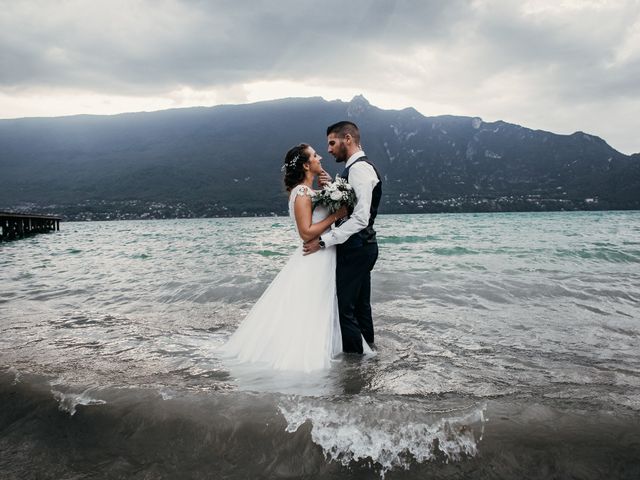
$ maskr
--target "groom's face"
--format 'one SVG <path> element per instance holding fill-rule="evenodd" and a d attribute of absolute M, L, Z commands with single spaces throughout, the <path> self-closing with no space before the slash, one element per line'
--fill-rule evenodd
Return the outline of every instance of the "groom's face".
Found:
<path fill-rule="evenodd" d="M 335 158 L 338 163 L 342 162 L 346 162 L 348 158 L 348 154 L 347 147 L 345 143 L 345 139 L 338 137 L 335 133 L 331 133 L 328 137 L 328 152 Z"/>

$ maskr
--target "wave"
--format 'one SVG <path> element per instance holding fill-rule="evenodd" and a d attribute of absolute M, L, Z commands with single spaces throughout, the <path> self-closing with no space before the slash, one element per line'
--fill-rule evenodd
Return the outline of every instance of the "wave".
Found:
<path fill-rule="evenodd" d="M 328 404 L 321 401 L 295 401 L 280 405 L 280 409 L 287 421 L 286 432 L 295 432 L 305 423 L 310 423 L 312 441 L 321 447 L 326 459 L 348 466 L 354 462 L 371 462 L 379 468 L 382 475 L 393 469 L 409 469 L 412 464 L 437 460 L 456 461 L 476 456 L 484 428 L 484 407 L 473 409 L 462 415 L 436 415 L 425 410 L 423 405 L 415 406 L 405 400 L 376 401 L 370 397 L 359 397 L 356 402 L 352 399 Z"/>
<path fill-rule="evenodd" d="M 265 257 L 278 256 L 287 256 L 290 254 L 271 250 L 259 250 L 255 252 L 260 255 Z"/>
<path fill-rule="evenodd" d="M 570 249 L 557 249 L 555 252 L 555 256 L 562 258 L 575 258 L 587 260 L 604 261 L 612 263 L 640 263 L 640 251 L 634 250 L 629 250 L 623 251 L 605 247 L 598 247 L 594 248 Z"/>
<path fill-rule="evenodd" d="M 0 451 L 0 470 L 3 479 L 36 478 L 129 478 L 180 479 L 225 478 L 229 479 L 266 478 L 368 479 L 388 475 L 398 479 L 449 478 L 539 478 L 552 476 L 556 478 L 585 478 L 584 472 L 594 472 L 593 478 L 637 478 L 640 473 L 640 421 L 638 417 L 583 409 L 550 407 L 530 399 L 490 400 L 480 405 L 468 398 L 368 395 L 312 397 L 254 392 L 193 392 L 169 389 L 161 385 L 149 389 L 105 387 L 75 388 L 14 370 L 0 374 Z"/>
<path fill-rule="evenodd" d="M 59 406 L 59 410 L 66 412 L 71 416 L 75 415 L 78 406 L 103 405 L 107 403 L 106 401 L 94 398 L 89 394 L 95 389 L 89 388 L 79 393 L 65 392 L 55 390 L 51 390 L 52 395 L 58 402 Z"/>
<path fill-rule="evenodd" d="M 450 256 L 471 255 L 478 254 L 479 252 L 473 249 L 468 248 L 459 246 L 453 247 L 445 247 L 435 248 L 431 251 L 436 255 L 443 256 Z"/>
<path fill-rule="evenodd" d="M 378 244 L 394 244 L 411 243 L 409 244 L 418 243 L 424 243 L 432 241 L 436 241 L 440 239 L 440 237 L 431 235 L 423 236 L 415 236 L 410 235 L 406 236 L 382 236 L 378 238 Z"/>

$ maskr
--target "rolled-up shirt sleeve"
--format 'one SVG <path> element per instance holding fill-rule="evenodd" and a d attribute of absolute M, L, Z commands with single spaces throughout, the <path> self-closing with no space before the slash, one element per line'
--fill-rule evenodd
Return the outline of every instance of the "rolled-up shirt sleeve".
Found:
<path fill-rule="evenodd" d="M 335 245 L 344 243 L 349 237 L 367 227 L 370 217 L 370 212 L 373 189 L 379 181 L 375 172 L 372 166 L 366 162 L 362 161 L 351 166 L 349 174 L 349 183 L 353 188 L 356 195 L 356 204 L 353 212 L 349 218 L 338 227 L 333 227 L 331 231 L 321 236 L 327 246 Z"/>

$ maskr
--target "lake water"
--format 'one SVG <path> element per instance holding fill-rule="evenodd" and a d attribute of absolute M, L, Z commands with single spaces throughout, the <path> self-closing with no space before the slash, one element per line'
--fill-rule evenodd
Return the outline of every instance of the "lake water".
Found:
<path fill-rule="evenodd" d="M 640 211 L 424 215 L 383 215 L 378 218 L 380 257 L 373 273 L 372 294 L 378 353 L 374 358 L 341 358 L 326 372 L 303 376 L 270 373 L 223 363 L 216 353 L 295 249 L 298 240 L 288 218 L 255 218 L 63 223 L 59 232 L 0 245 L 0 478 L 377 478 L 640 478 Z"/>

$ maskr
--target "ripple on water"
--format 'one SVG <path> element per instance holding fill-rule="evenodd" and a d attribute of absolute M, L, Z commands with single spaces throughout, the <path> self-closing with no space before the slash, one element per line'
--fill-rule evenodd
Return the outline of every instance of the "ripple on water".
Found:
<path fill-rule="evenodd" d="M 288 256 L 288 253 L 284 252 L 280 252 L 271 250 L 259 250 L 255 253 L 264 257 L 283 256 Z"/>
<path fill-rule="evenodd" d="M 439 237 L 430 235 L 424 236 L 413 236 L 385 236 L 378 239 L 378 244 L 396 244 L 409 243 L 411 244 L 416 243 L 421 244 L 427 242 L 439 240 Z"/>
<path fill-rule="evenodd" d="M 476 250 L 461 246 L 455 246 L 453 247 L 444 247 L 434 248 L 430 250 L 433 253 L 440 256 L 450 256 L 473 255 L 480 253 Z"/>
<path fill-rule="evenodd" d="M 640 378 L 640 354 L 634 351 L 638 333 L 633 321 L 640 317 L 640 275 L 636 268 L 639 256 L 637 235 L 640 213 L 591 215 L 555 214 L 379 216 L 380 257 L 372 275 L 372 297 L 380 354 L 376 360 L 355 370 L 363 392 L 508 395 L 514 392 L 539 393 L 556 377 L 577 381 L 566 373 L 579 370 L 582 384 L 597 390 L 579 394 L 595 403 L 596 397 L 624 405 L 633 404 L 640 391 L 631 380 L 628 394 L 618 392 L 609 399 L 602 377 L 617 375 L 612 365 L 597 363 L 600 358 L 612 358 L 634 378 Z M 229 336 L 299 244 L 290 221 L 266 219 L 190 219 L 190 237 L 181 221 L 117 222 L 107 228 L 98 222 L 68 225 L 58 234 L 2 247 L 0 344 L 5 356 L 40 370 L 68 370 L 70 376 L 133 384 L 160 381 L 173 388 L 207 388 L 224 381 L 209 373 L 221 368 L 211 347 Z M 174 339 L 175 347 L 165 348 L 166 339 Z M 91 347 L 96 340 L 103 348 Z"/>
<path fill-rule="evenodd" d="M 615 249 L 606 247 L 597 247 L 595 248 L 559 249 L 555 250 L 555 255 L 559 257 L 575 257 L 588 260 L 603 261 L 611 263 L 640 263 L 640 251 L 632 250 L 628 250 L 624 251 L 619 249 Z"/>

